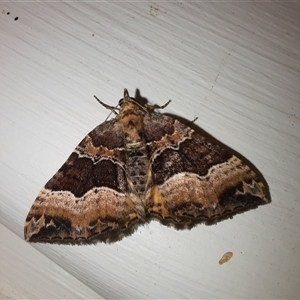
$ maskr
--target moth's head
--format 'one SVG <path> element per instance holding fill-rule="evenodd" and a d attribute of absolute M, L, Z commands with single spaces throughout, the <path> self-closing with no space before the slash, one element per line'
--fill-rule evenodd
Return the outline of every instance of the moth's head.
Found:
<path fill-rule="evenodd" d="M 124 96 L 123 98 L 119 100 L 119 106 L 120 106 L 126 102 L 131 102 L 136 103 L 135 99 L 129 96 L 128 90 L 125 87 L 124 92 Z"/>

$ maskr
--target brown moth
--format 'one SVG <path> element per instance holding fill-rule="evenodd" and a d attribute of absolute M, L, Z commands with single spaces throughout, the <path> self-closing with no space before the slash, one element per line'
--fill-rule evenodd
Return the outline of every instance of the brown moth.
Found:
<path fill-rule="evenodd" d="M 154 219 L 178 229 L 190 228 L 200 223 L 212 224 L 241 212 L 252 209 L 271 202 L 266 193 L 266 186 L 259 177 L 258 172 L 234 155 L 195 132 L 194 130 L 171 117 L 154 112 L 154 108 L 164 108 L 155 106 L 142 106 L 132 99 L 125 88 L 124 97 L 119 102 L 119 108 L 110 107 L 98 100 L 103 105 L 115 113 L 116 117 L 99 125 L 83 139 L 60 169 L 46 184 L 35 200 L 26 219 L 24 231 L 25 239 L 30 242 L 39 242 L 69 244 L 80 244 L 98 242 L 114 242 L 133 232 L 139 225 Z"/>

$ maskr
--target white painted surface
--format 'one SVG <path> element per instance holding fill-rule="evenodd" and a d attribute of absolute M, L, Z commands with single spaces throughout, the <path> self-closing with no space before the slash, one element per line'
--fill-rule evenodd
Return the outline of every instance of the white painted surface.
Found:
<path fill-rule="evenodd" d="M 68 2 L 62 3 L 2 2 L 0 20 L 0 117 L 1 122 L 0 169 L 1 186 L 0 209 L 1 230 L 0 291 L 1 298 L 105 298 L 109 299 L 194 298 L 298 298 L 300 294 L 300 233 L 299 229 L 300 159 L 300 58 L 300 2 L 147 2 L 140 2 Z M 164 111 L 189 120 L 199 117 L 196 122 L 201 128 L 251 161 L 264 175 L 269 185 L 273 203 L 211 227 L 199 226 L 189 231 L 177 231 L 154 222 L 140 228 L 131 236 L 111 245 L 100 244 L 87 246 L 29 245 L 23 239 L 23 223 L 31 205 L 43 185 L 53 175 L 84 136 L 107 117 L 108 113 L 93 98 L 94 93 L 107 104 L 114 105 L 121 98 L 124 86 L 128 88 L 133 97 L 136 89 L 152 103 L 163 104 L 169 99 L 173 101 Z M 233 258 L 221 267 L 217 262 L 227 250 L 234 252 Z"/>

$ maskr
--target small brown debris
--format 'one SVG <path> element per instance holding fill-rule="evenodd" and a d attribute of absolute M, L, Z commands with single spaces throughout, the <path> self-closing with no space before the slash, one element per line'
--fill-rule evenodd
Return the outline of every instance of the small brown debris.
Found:
<path fill-rule="evenodd" d="M 233 254 L 233 252 L 226 252 L 219 261 L 220 266 L 221 265 L 227 262 L 232 258 Z"/>

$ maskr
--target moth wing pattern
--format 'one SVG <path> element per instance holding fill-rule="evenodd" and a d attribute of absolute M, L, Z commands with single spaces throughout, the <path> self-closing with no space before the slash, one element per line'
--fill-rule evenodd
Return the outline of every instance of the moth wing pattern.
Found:
<path fill-rule="evenodd" d="M 148 193 L 147 205 L 147 213 L 151 218 L 158 219 L 163 223 L 172 225 L 179 229 L 190 228 L 199 223 L 213 224 L 227 218 L 231 218 L 234 214 L 252 209 L 270 202 L 266 194 L 265 186 L 258 174 L 240 159 L 218 145 L 212 143 L 189 127 L 174 119 L 164 115 L 157 114 L 145 118 L 145 132 L 152 171 L 152 185 Z"/>
<path fill-rule="evenodd" d="M 143 218 L 144 210 L 133 191 L 128 184 L 126 176 L 126 164 L 124 150 L 123 132 L 117 119 L 103 122 L 87 135 L 75 149 L 67 160 L 57 172 L 47 183 L 34 202 L 25 221 L 25 240 L 32 242 L 39 242 L 73 244 L 89 243 L 98 241 L 111 242 L 119 239 L 124 235 L 131 233 Z"/>
<path fill-rule="evenodd" d="M 153 107 L 139 105 L 124 89 L 124 96 L 119 103 L 119 112 L 98 100 L 102 105 L 116 113 L 116 117 L 99 125 L 85 137 L 58 171 L 46 184 L 35 200 L 25 221 L 24 232 L 25 239 L 30 242 L 40 242 L 64 244 L 86 244 L 99 241 L 106 242 L 114 242 L 133 232 L 141 224 L 156 219 L 167 225 L 172 225 L 178 229 L 190 228 L 200 223 L 212 224 L 271 201 L 257 170 L 217 144 L 212 143 L 189 127 L 170 117 L 153 111 Z"/>

